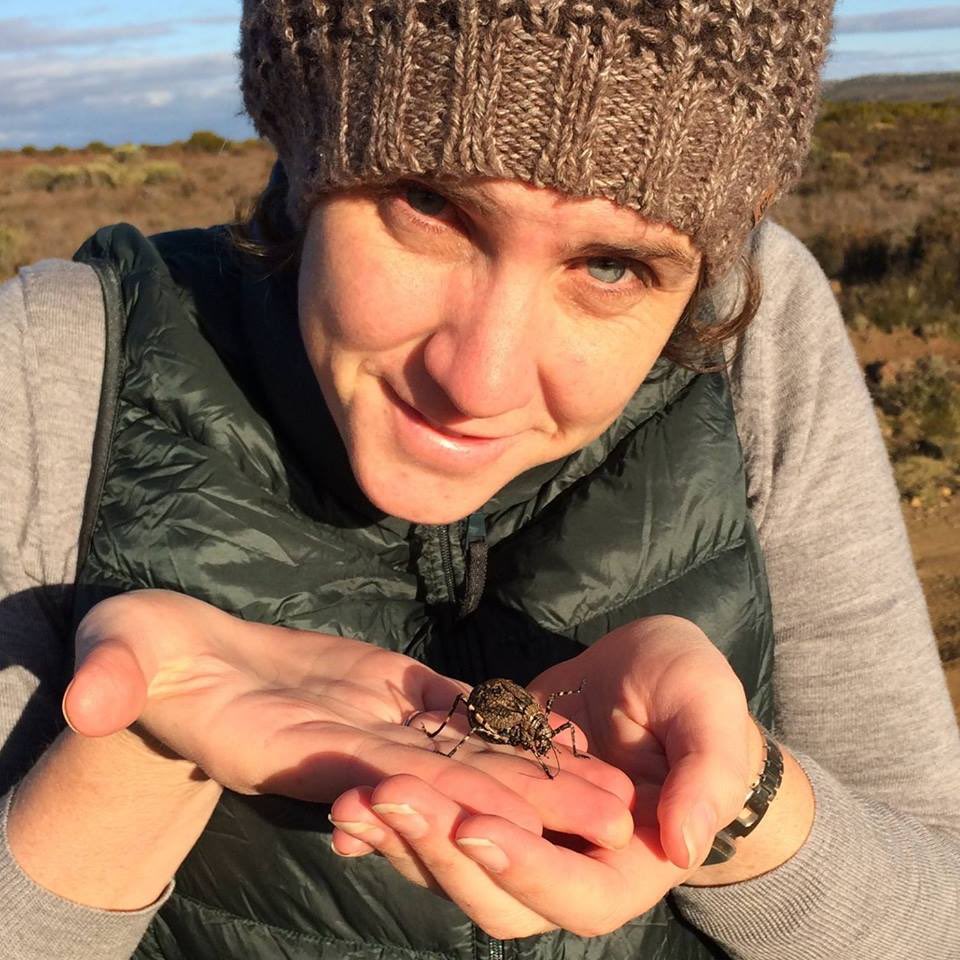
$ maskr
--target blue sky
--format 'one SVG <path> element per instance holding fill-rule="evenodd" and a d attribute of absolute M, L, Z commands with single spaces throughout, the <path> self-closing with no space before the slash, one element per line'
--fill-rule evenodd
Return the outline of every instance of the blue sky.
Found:
<path fill-rule="evenodd" d="M 19 148 L 28 142 L 44 148 L 59 143 L 77 147 L 97 138 L 109 143 L 138 142 L 163 143 L 182 138 L 197 129 L 213 129 L 233 139 L 255 135 L 247 119 L 241 115 L 235 54 L 241 0 L 170 0 L 160 5 L 148 0 L 97 3 L 78 0 L 4 0 L 0 9 L 0 148 Z M 839 78 L 879 72 L 914 72 L 960 70 L 960 3 L 940 0 L 838 0 L 837 28 L 825 76 Z"/>

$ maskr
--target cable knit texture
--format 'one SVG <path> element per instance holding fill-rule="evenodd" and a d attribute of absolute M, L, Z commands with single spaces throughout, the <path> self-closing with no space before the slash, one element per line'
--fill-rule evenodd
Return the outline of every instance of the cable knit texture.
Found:
<path fill-rule="evenodd" d="M 245 0 L 240 42 L 241 84 L 246 110 L 259 133 L 275 145 L 291 180 L 287 211 L 296 227 L 304 227 L 312 204 L 328 189 L 416 175 L 439 178 L 473 176 L 509 177 L 581 197 L 604 197 L 688 234 L 705 257 L 707 285 L 721 278 L 735 261 L 745 238 L 767 207 L 800 177 L 820 97 L 820 74 L 832 26 L 832 0 L 620 0 L 592 3 L 560 0 Z"/>

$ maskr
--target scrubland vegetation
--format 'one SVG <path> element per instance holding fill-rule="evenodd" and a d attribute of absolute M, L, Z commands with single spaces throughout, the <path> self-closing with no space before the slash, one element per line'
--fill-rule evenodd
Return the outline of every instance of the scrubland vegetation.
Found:
<path fill-rule="evenodd" d="M 831 282 L 862 364 L 892 460 L 945 659 L 960 656 L 960 426 L 960 99 L 937 102 L 824 102 L 806 174 L 795 190 L 769 213 L 797 235 L 815 255 Z M 167 145 L 109 145 L 94 141 L 82 150 L 25 148 L 0 154 L 0 281 L 19 267 L 46 257 L 68 257 L 98 225 L 130 221 L 145 233 L 222 222 L 238 214 L 266 181 L 274 159 L 271 149 L 259 140 L 232 142 L 202 130 L 184 142 Z M 943 558 L 944 543 L 955 552 L 926 576 L 923 550 Z"/>

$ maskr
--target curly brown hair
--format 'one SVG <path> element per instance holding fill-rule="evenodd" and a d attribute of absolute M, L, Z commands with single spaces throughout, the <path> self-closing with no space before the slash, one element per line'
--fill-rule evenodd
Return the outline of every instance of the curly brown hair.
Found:
<path fill-rule="evenodd" d="M 709 293 L 704 284 L 706 265 L 703 261 L 695 288 L 671 337 L 663 350 L 663 358 L 696 372 L 710 372 L 725 368 L 723 345 L 729 341 L 738 340 L 758 311 L 762 295 L 762 285 L 752 243 L 734 265 L 733 270 L 739 277 L 740 297 L 727 316 L 719 317 L 708 307 Z M 269 184 L 245 209 L 238 210 L 235 220 L 226 226 L 235 251 L 253 259 L 266 275 L 298 271 L 306 230 L 293 230 L 287 217 L 285 206 L 287 189 L 286 178 L 276 168 Z"/>

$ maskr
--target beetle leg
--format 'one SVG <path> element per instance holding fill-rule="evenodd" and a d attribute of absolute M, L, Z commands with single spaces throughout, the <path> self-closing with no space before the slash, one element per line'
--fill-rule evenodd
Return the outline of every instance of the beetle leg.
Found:
<path fill-rule="evenodd" d="M 549 714 L 553 704 L 557 698 L 568 695 L 578 694 L 582 692 L 585 684 L 585 677 L 576 690 L 567 690 L 555 692 L 550 695 L 545 706 L 545 711 Z"/>
<path fill-rule="evenodd" d="M 428 732 L 421 724 L 421 729 L 425 732 L 428 737 L 432 739 L 443 730 L 452 717 L 458 705 L 465 702 L 465 697 L 458 692 L 447 716 L 437 729 L 432 732 Z"/>
<path fill-rule="evenodd" d="M 571 733 L 571 742 L 573 755 L 578 758 L 589 758 L 587 754 L 577 749 L 575 732 L 576 734 L 576 729 L 571 721 L 567 721 L 551 731 L 554 738 L 558 733 L 570 729 Z"/>
<path fill-rule="evenodd" d="M 455 753 L 459 750 L 460 746 L 470 737 L 470 733 L 468 733 L 448 752 L 443 754 L 444 756 L 449 757 L 453 757 Z"/>

